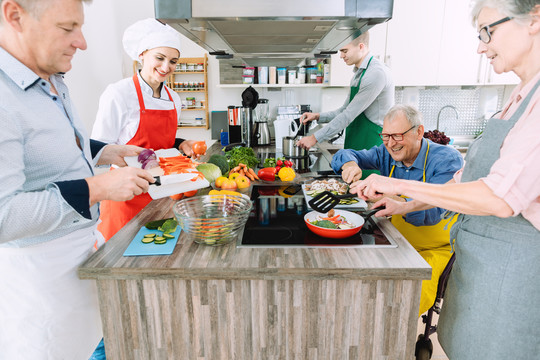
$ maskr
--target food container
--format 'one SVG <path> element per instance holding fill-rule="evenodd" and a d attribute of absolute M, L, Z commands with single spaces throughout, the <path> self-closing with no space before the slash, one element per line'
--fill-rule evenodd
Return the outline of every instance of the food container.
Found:
<path fill-rule="evenodd" d="M 189 108 L 191 108 L 195 107 L 195 97 L 186 97 L 186 101 L 188 109 Z"/>
<path fill-rule="evenodd" d="M 268 67 L 266 66 L 261 66 L 263 67 L 258 67 L 258 83 L 261 84 L 268 84 L 268 75 L 269 77 Z"/>
<path fill-rule="evenodd" d="M 311 67 L 306 69 L 307 77 L 307 83 L 317 83 L 317 68 L 315 67 Z"/>
<path fill-rule="evenodd" d="M 173 211 L 183 231 L 196 243 L 214 246 L 224 245 L 236 240 L 243 229 L 247 221 L 251 211 L 252 203 L 247 195 L 207 195 L 188 198 L 178 201 L 173 207 Z"/>
<path fill-rule="evenodd" d="M 297 75 L 297 70 L 295 69 L 290 69 L 286 72 L 288 72 L 288 83 L 290 84 L 294 84 L 296 83 Z"/>
<path fill-rule="evenodd" d="M 300 158 L 307 157 L 309 153 L 307 149 L 296 146 L 296 142 L 302 138 L 302 136 L 296 136 L 298 137 L 291 136 L 287 136 L 282 139 L 283 144 L 282 151 L 284 156 L 287 157 Z"/>
<path fill-rule="evenodd" d="M 285 68 L 277 68 L 277 83 L 280 84 L 286 84 L 287 69 Z"/>

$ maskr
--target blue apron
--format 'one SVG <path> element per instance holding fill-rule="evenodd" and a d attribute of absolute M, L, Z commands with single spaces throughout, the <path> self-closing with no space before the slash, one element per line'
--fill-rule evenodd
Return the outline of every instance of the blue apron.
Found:
<path fill-rule="evenodd" d="M 485 216 L 459 215 L 458 220 L 451 230 L 451 239 L 455 239 L 456 260 L 449 281 L 439 322 L 439 340 L 449 359 L 491 359 L 521 359 L 525 360 L 540 359 L 540 311 L 536 308 L 540 303 L 540 232 L 521 215 L 505 218 Z M 520 118 L 540 83 L 538 82 L 509 120 L 493 119 L 489 121 L 481 137 L 474 142 L 468 152 L 461 182 L 474 181 L 488 175 L 493 164 L 500 156 L 500 148 L 508 133 Z"/>

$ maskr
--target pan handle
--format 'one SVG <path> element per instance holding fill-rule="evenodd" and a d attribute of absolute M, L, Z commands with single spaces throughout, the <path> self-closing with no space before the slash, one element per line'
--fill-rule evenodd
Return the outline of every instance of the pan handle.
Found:
<path fill-rule="evenodd" d="M 363 217 L 365 221 L 370 218 L 377 212 L 386 208 L 385 207 L 384 205 L 376 208 L 373 208 L 362 213 L 361 216 Z"/>

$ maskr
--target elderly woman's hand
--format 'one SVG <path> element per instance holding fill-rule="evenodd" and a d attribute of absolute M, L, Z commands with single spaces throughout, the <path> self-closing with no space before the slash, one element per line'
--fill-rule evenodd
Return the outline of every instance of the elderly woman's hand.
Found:
<path fill-rule="evenodd" d="M 364 180 L 358 181 L 351 184 L 350 189 L 350 193 L 356 193 L 359 198 L 366 200 L 376 198 L 383 194 L 389 196 L 394 195 L 398 195 L 396 187 L 397 183 L 399 183 L 399 180 L 379 175 L 372 174 Z"/>

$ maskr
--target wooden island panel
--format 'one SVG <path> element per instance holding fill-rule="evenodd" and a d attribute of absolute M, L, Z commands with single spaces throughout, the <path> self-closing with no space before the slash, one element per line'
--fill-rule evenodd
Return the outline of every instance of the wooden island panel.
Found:
<path fill-rule="evenodd" d="M 240 360 L 287 359 L 411 359 L 414 352 L 414 342 L 407 341 L 411 335 L 415 338 L 417 313 L 419 301 L 420 282 L 409 280 L 269 280 L 107 280 L 99 281 L 100 296 L 107 296 L 107 301 L 101 305 L 108 359 L 236 359 Z"/>

